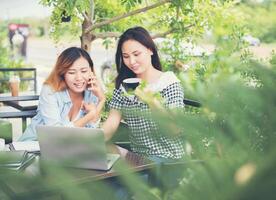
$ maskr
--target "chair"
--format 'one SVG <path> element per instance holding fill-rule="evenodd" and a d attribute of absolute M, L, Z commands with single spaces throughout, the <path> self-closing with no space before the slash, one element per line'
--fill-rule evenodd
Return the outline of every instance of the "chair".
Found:
<path fill-rule="evenodd" d="M 190 99 L 183 99 L 184 104 L 188 106 L 196 107 L 200 108 L 198 107 L 201 107 L 201 103 Z"/>
<path fill-rule="evenodd" d="M 12 142 L 12 124 L 8 121 L 4 120 L 0 120 L 0 138 L 1 138 L 5 139 L 5 143 L 7 144 L 11 142 Z"/>
<path fill-rule="evenodd" d="M 4 75 L 0 76 L 0 83 L 4 82 L 8 82 L 9 80 L 9 76 L 11 72 L 21 74 L 25 72 L 32 72 L 32 76 L 27 78 L 25 77 L 20 77 L 20 81 L 24 81 L 22 82 L 28 81 L 32 81 L 34 86 L 35 87 L 33 87 L 35 95 L 37 92 L 37 75 L 36 68 L 4 68 L 0 67 L 0 72 Z"/>
<path fill-rule="evenodd" d="M 24 131 L 26 127 L 27 122 L 27 118 L 30 118 L 36 115 L 36 113 L 37 105 L 21 105 L 21 102 L 30 101 L 34 101 L 39 99 L 39 95 L 30 95 L 26 96 L 4 96 L 6 97 L 0 96 L 0 102 L 4 103 L 4 104 L 14 108 L 18 110 L 19 111 L 16 111 L 0 112 L 0 118 L 21 118 L 22 120 L 22 130 Z"/>

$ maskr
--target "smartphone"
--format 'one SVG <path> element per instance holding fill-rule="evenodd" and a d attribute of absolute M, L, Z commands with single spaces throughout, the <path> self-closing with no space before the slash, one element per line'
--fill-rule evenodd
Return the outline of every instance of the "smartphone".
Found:
<path fill-rule="evenodd" d="M 89 78 L 87 82 L 87 90 L 88 89 L 92 87 L 93 86 L 89 83 L 88 82 L 92 81 L 91 80 L 91 78 Z"/>

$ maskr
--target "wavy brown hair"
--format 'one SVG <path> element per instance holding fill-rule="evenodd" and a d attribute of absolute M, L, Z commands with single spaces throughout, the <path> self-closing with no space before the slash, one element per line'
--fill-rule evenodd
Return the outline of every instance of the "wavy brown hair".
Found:
<path fill-rule="evenodd" d="M 55 66 L 50 74 L 44 83 L 45 84 L 49 85 L 54 91 L 59 91 L 63 90 L 67 88 L 64 77 L 65 74 L 73 64 L 76 60 L 82 57 L 87 60 L 92 71 L 94 72 L 93 63 L 93 62 L 89 54 L 84 50 L 80 48 L 76 47 L 71 47 L 66 49 L 59 55 L 59 56 L 56 62 Z"/>

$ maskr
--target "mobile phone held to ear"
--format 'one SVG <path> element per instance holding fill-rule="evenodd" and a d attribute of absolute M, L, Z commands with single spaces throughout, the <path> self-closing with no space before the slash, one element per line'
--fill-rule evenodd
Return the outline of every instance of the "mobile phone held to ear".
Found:
<path fill-rule="evenodd" d="M 87 82 L 87 89 L 91 89 L 92 87 L 92 83 L 91 85 L 92 78 L 90 77 Z"/>

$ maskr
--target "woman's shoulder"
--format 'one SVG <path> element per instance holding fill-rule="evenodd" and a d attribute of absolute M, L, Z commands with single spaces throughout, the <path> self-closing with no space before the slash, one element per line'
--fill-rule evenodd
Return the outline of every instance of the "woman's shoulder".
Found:
<path fill-rule="evenodd" d="M 46 84 L 45 83 L 42 87 L 41 91 L 40 96 L 42 96 L 46 98 L 54 97 L 55 98 L 59 99 L 63 99 L 63 101 L 69 101 L 70 99 L 69 95 L 66 89 L 64 90 L 59 91 L 55 91 L 50 85 Z"/>
<path fill-rule="evenodd" d="M 153 85 L 151 85 L 151 88 L 155 91 L 161 91 L 165 89 L 171 85 L 175 83 L 179 83 L 180 81 L 175 74 L 171 71 L 166 71 L 168 72 L 163 72 L 160 77 L 157 83 Z"/>
<path fill-rule="evenodd" d="M 123 94 L 122 86 L 118 87 L 120 88 L 115 88 L 113 91 L 112 97 L 111 98 L 109 102 L 109 104 L 110 108 L 117 109 L 121 110 L 120 109 L 125 105 L 126 98 Z"/>
<path fill-rule="evenodd" d="M 173 100 L 174 102 L 176 98 L 177 99 L 181 99 L 181 104 L 184 97 L 184 91 L 180 81 L 177 77 L 173 72 L 166 72 L 166 74 L 164 74 L 164 82 L 166 82 L 166 84 L 164 84 L 164 86 L 161 92 L 161 95 L 166 98 L 169 99 L 175 99 Z M 171 103 L 170 101 L 169 103 Z"/>
<path fill-rule="evenodd" d="M 115 97 L 119 98 L 117 97 L 122 97 L 123 95 L 124 90 L 123 92 L 123 87 L 121 84 L 119 88 L 115 88 L 113 91 L 113 95 L 111 96 Z"/>
<path fill-rule="evenodd" d="M 40 95 L 44 95 L 42 94 L 48 95 L 56 93 L 55 92 L 50 85 L 46 84 L 42 84 L 44 85 L 42 86 Z"/>
<path fill-rule="evenodd" d="M 168 72 L 163 72 L 161 76 L 160 81 L 169 83 L 169 84 L 177 82 L 181 82 L 180 81 L 177 77 L 174 72 L 170 71 L 166 71 Z"/>

